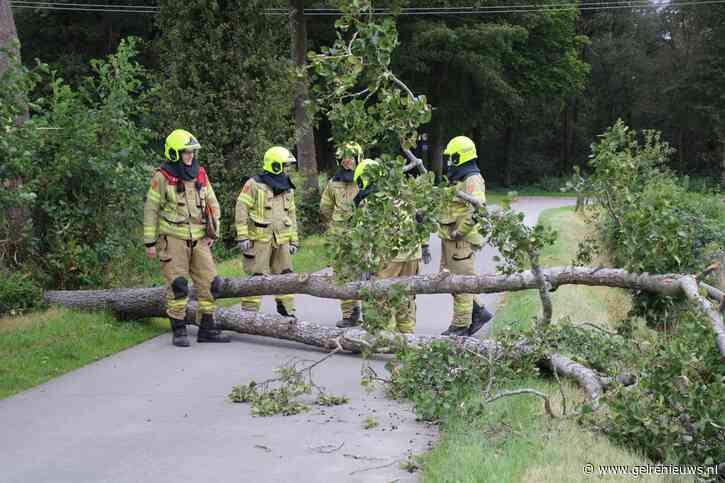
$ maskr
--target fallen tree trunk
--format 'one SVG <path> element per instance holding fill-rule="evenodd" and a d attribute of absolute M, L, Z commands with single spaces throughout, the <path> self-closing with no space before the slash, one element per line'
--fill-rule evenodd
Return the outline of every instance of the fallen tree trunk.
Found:
<path fill-rule="evenodd" d="M 490 353 L 494 358 L 502 356 L 520 357 L 530 353 L 534 349 L 523 341 L 508 353 L 496 341 L 465 337 L 430 336 L 394 333 L 385 331 L 373 335 L 359 328 L 343 329 L 271 314 L 243 311 L 239 305 L 229 308 L 218 308 L 215 315 L 215 323 L 218 329 L 233 331 L 240 333 L 293 341 L 330 350 L 338 348 L 352 352 L 361 352 L 365 350 L 379 354 L 393 353 L 402 343 L 412 347 L 423 347 L 429 345 L 435 341 L 448 340 L 461 347 L 487 357 Z M 541 361 L 544 366 L 562 376 L 572 379 L 587 392 L 590 406 L 597 408 L 603 389 L 602 381 L 594 371 L 560 354 L 549 354 L 545 360 Z M 191 303 L 187 312 L 187 323 L 196 324 L 196 304 Z"/>
<path fill-rule="evenodd" d="M 344 299 L 363 299 L 366 292 L 374 296 L 384 296 L 394 286 L 402 286 L 407 294 L 464 293 L 496 293 L 540 288 L 542 276 L 553 290 L 567 284 L 615 287 L 649 292 L 665 296 L 685 296 L 705 311 L 716 333 L 716 344 L 725 361 L 725 328 L 719 313 L 706 298 L 699 295 L 697 283 L 694 277 L 675 274 L 636 274 L 620 269 L 576 267 L 555 267 L 542 270 L 535 275 L 531 270 L 511 275 L 492 274 L 475 276 L 451 275 L 448 271 L 437 274 L 352 282 L 335 286 L 333 278 L 327 275 L 307 274 L 293 274 L 224 279 L 217 298 L 233 298 L 252 295 L 307 294 L 323 298 Z M 141 318 L 165 315 L 163 287 L 142 289 L 118 289 L 87 291 L 48 291 L 45 295 L 46 302 L 83 310 L 109 310 L 123 318 Z"/>
<path fill-rule="evenodd" d="M 224 279 L 217 298 L 232 298 L 255 295 L 306 294 L 323 298 L 342 299 L 362 299 L 366 291 L 374 296 L 386 295 L 394 285 L 402 286 L 407 294 L 468 293 L 496 293 L 540 288 L 537 277 L 531 270 L 511 275 L 488 274 L 476 276 L 453 275 L 448 272 L 436 274 L 352 282 L 336 286 L 333 278 L 327 275 L 293 274 Z M 681 275 L 673 274 L 662 275 L 636 274 L 620 269 L 569 267 L 554 267 L 540 271 L 553 290 L 567 284 L 614 287 L 641 290 L 668 296 L 683 295 L 680 283 Z M 163 286 L 154 288 L 75 291 L 49 291 L 44 295 L 47 303 L 88 310 L 109 309 L 118 312 L 132 312 L 141 314 L 163 299 Z"/>

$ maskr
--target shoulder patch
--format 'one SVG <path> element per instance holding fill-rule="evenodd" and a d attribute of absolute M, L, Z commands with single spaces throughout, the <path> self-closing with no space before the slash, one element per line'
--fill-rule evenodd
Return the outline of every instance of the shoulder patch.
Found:
<path fill-rule="evenodd" d="M 242 191 L 244 192 L 242 193 L 250 193 L 252 189 L 251 183 L 250 182 L 246 182 L 244 186 Z"/>
<path fill-rule="evenodd" d="M 158 184 L 159 186 L 158 179 L 155 177 L 153 177 L 151 183 L 151 188 L 156 191 L 158 190 Z"/>

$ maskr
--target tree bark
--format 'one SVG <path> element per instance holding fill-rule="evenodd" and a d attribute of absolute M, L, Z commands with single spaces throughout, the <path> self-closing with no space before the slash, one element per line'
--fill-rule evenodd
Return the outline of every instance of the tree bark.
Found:
<path fill-rule="evenodd" d="M 323 298 L 344 299 L 363 299 L 365 291 L 374 296 L 384 296 L 395 285 L 401 286 L 407 294 L 460 293 L 495 293 L 540 288 L 542 275 L 552 290 L 567 284 L 614 287 L 645 291 L 665 296 L 685 296 L 704 310 L 715 330 L 717 347 L 725 361 L 725 329 L 720 315 L 710 302 L 699 294 L 695 277 L 672 274 L 659 275 L 631 273 L 621 269 L 605 269 L 582 267 L 555 267 L 542 270 L 538 277 L 531 270 L 511 275 L 499 275 L 495 274 L 475 276 L 452 275 L 447 272 L 437 274 L 353 282 L 336 286 L 332 278 L 324 275 L 304 274 L 294 274 L 223 279 L 217 298 L 231 298 L 255 295 L 272 295 L 294 293 L 302 293 Z M 125 318 L 141 318 L 165 315 L 164 287 L 151 288 L 84 291 L 48 291 L 45 295 L 46 302 L 83 310 L 109 310 Z"/>
<path fill-rule="evenodd" d="M 721 152 L 721 184 L 725 189 L 725 136 L 724 134 L 721 138 L 722 151 Z"/>
<path fill-rule="evenodd" d="M 24 225 L 29 214 L 27 209 L 19 206 L 9 206 L 4 208 L 8 226 L 7 231 L 7 246 L 10 260 L 14 260 L 17 254 L 26 243 Z M 20 66 L 21 60 L 21 55 L 19 47 L 19 41 L 12 11 L 8 0 L 0 0 L 0 49 L 8 49 L 15 58 L 15 62 Z M 17 103 L 21 110 L 21 114 L 16 119 L 16 123 L 19 127 L 29 119 L 29 113 L 27 107 L 27 100 L 23 98 L 18 98 Z M 24 180 L 19 176 L 6 179 L 1 188 L 10 191 L 15 191 L 21 188 Z M 4 52 L 0 51 L 0 78 L 12 65 L 10 59 Z"/>
<path fill-rule="evenodd" d="M 402 343 L 412 347 L 425 347 L 436 341 L 449 340 L 463 348 L 485 356 L 492 352 L 494 357 L 506 356 L 516 358 L 530 353 L 534 349 L 523 340 L 508 353 L 495 341 L 468 337 L 426 336 L 394 333 L 386 331 L 373 335 L 359 328 L 343 329 L 271 314 L 243 311 L 239 305 L 229 308 L 218 308 L 215 314 L 215 323 L 217 328 L 242 333 L 293 341 L 329 350 L 340 348 L 352 352 L 371 351 L 378 354 L 393 354 Z M 594 371 L 560 354 L 550 354 L 540 363 L 552 371 L 556 370 L 559 375 L 573 379 L 585 390 L 589 397 L 589 402 L 595 409 L 603 392 L 603 383 Z M 191 303 L 187 311 L 187 323 L 196 324 L 196 305 Z"/>
<path fill-rule="evenodd" d="M 506 125 L 504 136 L 504 178 L 503 183 L 505 187 L 510 187 L 512 183 L 512 165 L 511 154 L 513 139 L 513 120 L 510 120 Z"/>
<path fill-rule="evenodd" d="M 0 0 L 0 48 L 9 48 L 13 42 L 18 41 L 17 32 L 9 0 Z M 7 55 L 1 52 L 0 53 L 0 76 L 9 68 L 9 59 Z M 10 48 L 20 61 L 20 53 L 18 49 Z"/>
<path fill-rule="evenodd" d="M 314 177 L 315 184 L 318 172 L 314 133 L 307 115 L 306 103 L 309 97 L 307 77 L 297 84 L 297 94 L 294 105 L 296 129 L 300 137 L 297 146 L 297 156 L 301 174 L 306 177 Z M 290 19 L 293 35 L 293 60 L 298 68 L 303 68 L 306 62 L 307 42 L 307 27 L 304 12 L 304 0 L 290 0 L 290 7 L 292 14 Z M 308 178 L 308 184 L 312 185 Z"/>

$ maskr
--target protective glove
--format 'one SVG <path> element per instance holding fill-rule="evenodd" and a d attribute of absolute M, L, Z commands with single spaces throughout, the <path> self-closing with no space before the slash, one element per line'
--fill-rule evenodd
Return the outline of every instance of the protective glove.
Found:
<path fill-rule="evenodd" d="M 425 265 L 431 262 L 432 256 L 430 250 L 429 245 L 422 245 L 422 259 Z"/>
<path fill-rule="evenodd" d="M 252 243 L 251 240 L 245 239 L 246 240 L 242 240 L 237 243 L 237 248 L 242 251 L 245 252 L 249 251 L 252 247 Z"/>
<path fill-rule="evenodd" d="M 418 224 L 422 224 L 424 220 L 424 216 L 422 210 L 416 210 L 415 217 L 417 225 Z"/>
<path fill-rule="evenodd" d="M 289 247 L 289 252 L 291 256 L 295 255 L 298 251 L 299 247 L 298 246 L 294 244 L 290 244 Z"/>

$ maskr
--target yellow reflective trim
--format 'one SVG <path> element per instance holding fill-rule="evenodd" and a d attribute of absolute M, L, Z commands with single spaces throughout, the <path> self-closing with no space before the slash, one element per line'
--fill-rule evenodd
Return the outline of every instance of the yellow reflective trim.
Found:
<path fill-rule="evenodd" d="M 251 196 L 247 194 L 242 192 L 239 196 L 238 199 L 239 200 L 249 207 L 253 207 L 254 201 Z"/>
<path fill-rule="evenodd" d="M 262 189 L 258 189 L 257 193 L 256 206 L 256 211 L 257 211 L 256 215 L 259 220 L 263 220 L 265 216 L 266 200 L 266 191 Z"/>
<path fill-rule="evenodd" d="M 147 199 L 154 202 L 158 203 L 160 201 L 161 197 L 159 193 L 152 189 L 150 189 L 147 194 Z"/>
<path fill-rule="evenodd" d="M 188 303 L 188 297 L 186 297 L 182 299 L 176 299 L 168 300 L 167 303 L 167 307 L 172 309 L 177 308 L 181 308 L 185 307 Z"/>

